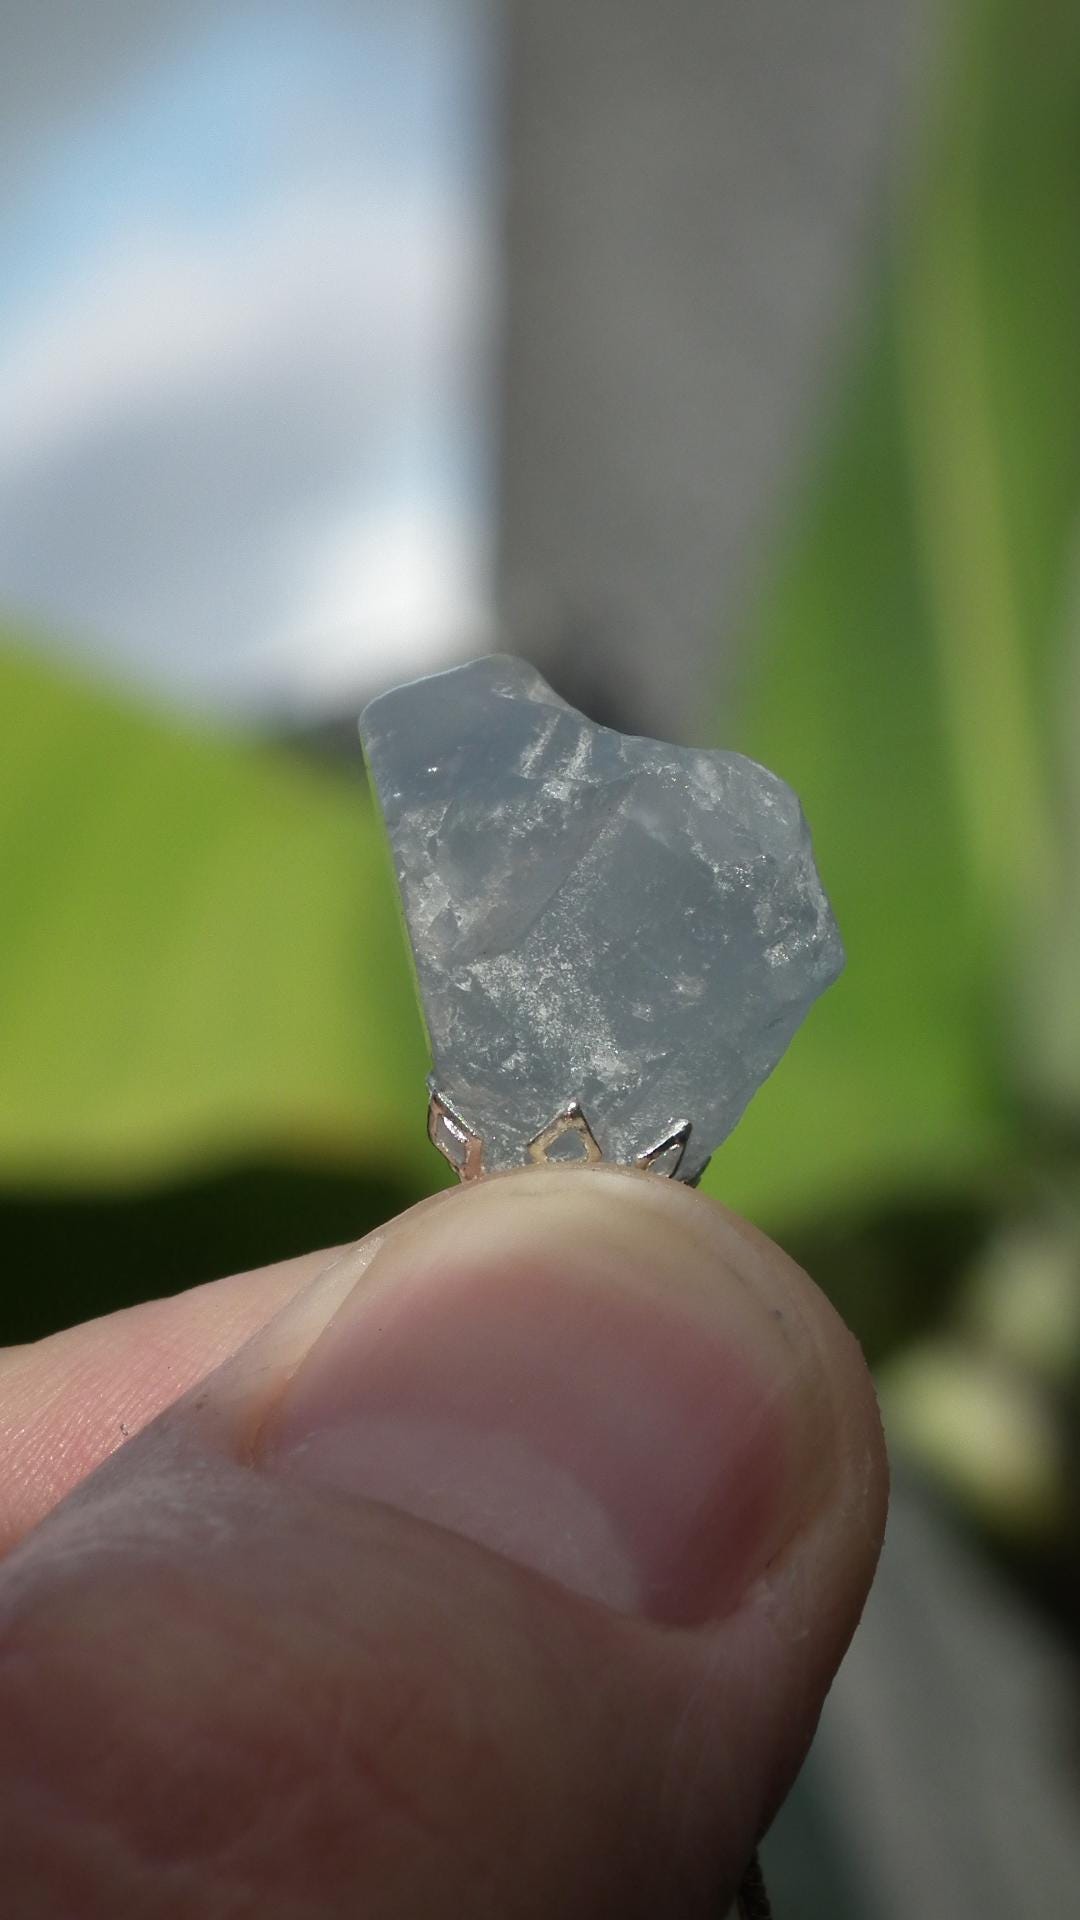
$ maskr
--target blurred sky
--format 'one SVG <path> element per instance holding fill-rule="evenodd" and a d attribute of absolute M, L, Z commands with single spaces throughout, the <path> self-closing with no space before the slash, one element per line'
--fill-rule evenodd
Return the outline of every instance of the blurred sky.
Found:
<path fill-rule="evenodd" d="M 0 29 L 0 615 L 31 620 L 46 640 L 136 674 L 188 703 L 220 709 L 316 711 L 487 637 L 491 434 L 491 26 L 482 0 L 310 0 L 304 5 L 98 0 L 93 7 L 52 3 L 6 10 Z"/>

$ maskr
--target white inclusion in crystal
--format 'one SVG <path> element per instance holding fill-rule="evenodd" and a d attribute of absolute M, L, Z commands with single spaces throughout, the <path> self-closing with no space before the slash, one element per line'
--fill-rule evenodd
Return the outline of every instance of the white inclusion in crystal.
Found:
<path fill-rule="evenodd" d="M 576 1101 L 605 1158 L 637 1164 L 688 1119 L 692 1126 L 676 1171 L 694 1179 L 778 1061 L 805 1013 L 843 967 L 843 946 L 815 867 L 808 828 L 795 794 L 777 777 L 741 755 L 661 744 L 594 725 L 568 707 L 524 660 L 493 655 L 395 689 L 372 702 L 360 720 L 364 748 L 390 841 L 425 1013 L 437 1086 L 483 1143 L 486 1171 L 519 1165 L 555 1117 Z M 670 1172 L 674 1150 L 653 1163 L 656 1172 Z"/>

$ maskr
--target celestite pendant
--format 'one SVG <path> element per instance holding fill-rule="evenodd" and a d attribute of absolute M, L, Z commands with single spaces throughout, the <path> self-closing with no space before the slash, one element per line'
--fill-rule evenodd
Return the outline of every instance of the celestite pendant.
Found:
<path fill-rule="evenodd" d="M 780 779 L 742 755 L 662 744 L 595 725 L 566 705 L 525 661 L 496 654 L 398 688 L 372 701 L 360 719 L 362 741 L 392 850 L 431 1048 L 430 1136 L 464 1180 L 533 1161 L 608 1160 L 694 1181 L 776 1063 L 813 1002 L 843 968 L 843 946 L 814 862 L 809 832 L 797 797 Z"/>

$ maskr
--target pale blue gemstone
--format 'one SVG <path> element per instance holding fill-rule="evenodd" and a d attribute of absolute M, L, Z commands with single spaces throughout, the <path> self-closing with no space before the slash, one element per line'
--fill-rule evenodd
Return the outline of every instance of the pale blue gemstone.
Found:
<path fill-rule="evenodd" d="M 630 1164 L 684 1120 L 693 1126 L 678 1176 L 694 1179 L 777 1062 L 811 1004 L 843 968 L 843 946 L 815 867 L 809 831 L 796 795 L 779 778 L 741 755 L 662 744 L 594 725 L 566 705 L 527 662 L 499 654 L 402 686 L 371 702 L 360 721 L 363 744 L 392 849 L 428 1031 L 436 1086 L 484 1143 L 484 1167 L 493 1170 L 522 1164 L 530 1139 L 575 1098 L 606 1158 Z"/>

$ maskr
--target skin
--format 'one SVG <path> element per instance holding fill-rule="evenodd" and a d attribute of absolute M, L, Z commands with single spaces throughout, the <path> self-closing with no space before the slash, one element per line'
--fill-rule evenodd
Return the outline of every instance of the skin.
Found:
<path fill-rule="evenodd" d="M 869 1587 L 884 1525 L 887 1473 L 873 1393 L 859 1350 L 818 1290 L 776 1247 L 705 1197 L 650 1175 L 599 1169 L 530 1169 L 427 1201 L 362 1244 L 226 1280 L 65 1333 L 0 1359 L 0 1884 L 18 1920 L 259 1915 L 261 1920 L 423 1916 L 718 1915 L 798 1766 Z"/>

